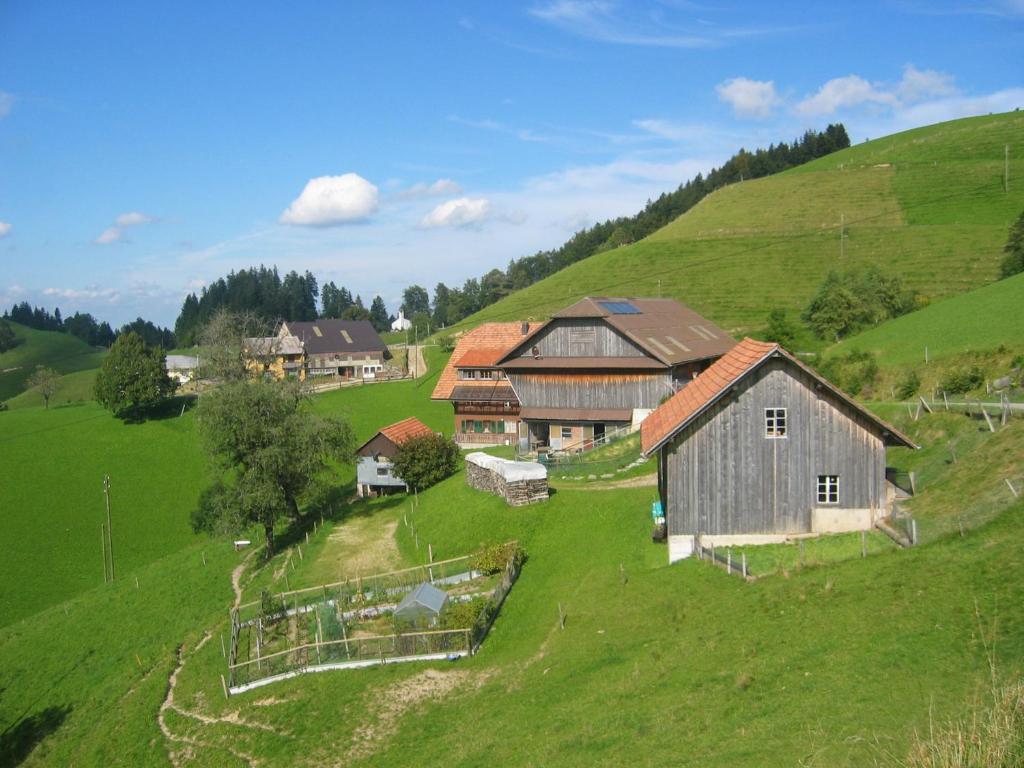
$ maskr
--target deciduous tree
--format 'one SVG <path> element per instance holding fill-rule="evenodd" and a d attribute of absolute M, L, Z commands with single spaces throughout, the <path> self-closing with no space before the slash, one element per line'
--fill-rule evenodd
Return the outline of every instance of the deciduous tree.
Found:
<path fill-rule="evenodd" d="M 159 347 L 147 347 L 142 338 L 136 333 L 129 331 L 118 336 L 103 362 L 97 377 L 94 390 L 97 401 L 120 417 L 136 416 L 143 410 L 157 404 L 172 395 L 176 388 L 176 382 L 168 377 L 164 365 L 164 351 Z"/>
<path fill-rule="evenodd" d="M 268 556 L 274 553 L 274 527 L 280 519 L 296 519 L 299 515 L 299 502 L 331 460 L 346 461 L 351 459 L 353 440 L 349 424 L 338 418 L 320 417 L 308 407 L 297 383 L 254 380 L 243 380 L 226 384 L 204 396 L 198 406 L 198 423 L 206 449 L 228 479 L 216 482 L 205 491 L 191 521 L 197 530 L 234 532 L 250 524 L 261 524 L 266 536 Z"/>
<path fill-rule="evenodd" d="M 411 488 L 419 490 L 426 488 L 444 479 L 454 473 L 457 468 L 460 454 L 457 444 L 452 440 L 441 435 L 434 434 L 410 439 L 400 446 L 393 461 L 395 475 L 401 478 Z"/>
<path fill-rule="evenodd" d="M 39 365 L 26 381 L 26 389 L 38 391 L 44 400 L 44 407 L 48 408 L 49 401 L 56 392 L 59 387 L 61 375 L 54 370 L 50 368 Z"/>

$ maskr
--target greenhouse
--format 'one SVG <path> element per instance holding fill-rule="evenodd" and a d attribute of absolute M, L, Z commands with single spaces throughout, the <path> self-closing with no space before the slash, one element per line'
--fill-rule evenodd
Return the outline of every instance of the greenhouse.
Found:
<path fill-rule="evenodd" d="M 394 612 L 395 619 L 416 627 L 434 627 L 448 604 L 448 597 L 447 593 L 427 582 L 423 582 L 405 596 L 398 605 Z"/>

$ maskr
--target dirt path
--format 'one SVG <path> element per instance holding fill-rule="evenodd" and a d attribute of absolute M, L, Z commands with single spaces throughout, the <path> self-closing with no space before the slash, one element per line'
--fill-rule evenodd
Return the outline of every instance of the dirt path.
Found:
<path fill-rule="evenodd" d="M 227 723 L 244 727 L 278 732 L 261 724 L 246 722 L 241 719 L 237 711 L 220 718 L 211 717 L 181 707 L 175 703 L 174 696 L 178 678 L 189 657 L 200 651 L 214 635 L 208 630 L 192 651 L 187 651 L 184 644 L 178 646 L 176 653 L 177 664 L 168 679 L 167 693 L 158 711 L 158 725 L 167 743 L 168 756 L 174 768 L 180 768 L 182 761 L 194 756 L 196 747 L 215 746 L 190 737 L 177 734 L 168 725 L 167 714 L 172 711 L 181 716 L 199 721 L 205 724 Z M 241 604 L 242 595 L 241 578 L 250 561 L 259 550 L 253 549 L 232 572 L 231 579 L 232 589 L 235 597 L 233 607 L 237 608 Z M 226 746 L 217 745 L 250 766 L 258 766 L 258 761 L 254 756 L 243 753 Z"/>
<path fill-rule="evenodd" d="M 629 488 L 657 487 L 657 473 L 650 474 L 616 481 L 615 480 L 599 482 L 566 481 L 552 484 L 556 490 L 602 491 Z"/>

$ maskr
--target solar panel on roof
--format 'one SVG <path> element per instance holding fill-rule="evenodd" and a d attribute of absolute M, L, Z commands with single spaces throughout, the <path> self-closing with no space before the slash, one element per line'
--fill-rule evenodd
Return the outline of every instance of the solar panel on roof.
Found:
<path fill-rule="evenodd" d="M 632 304 L 627 302 L 603 302 L 598 302 L 604 309 L 613 314 L 641 314 L 640 310 Z"/>

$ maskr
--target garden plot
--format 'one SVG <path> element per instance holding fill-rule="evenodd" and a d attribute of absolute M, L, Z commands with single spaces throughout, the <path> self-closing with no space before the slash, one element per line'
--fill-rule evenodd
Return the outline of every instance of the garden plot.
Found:
<path fill-rule="evenodd" d="M 265 591 L 260 600 L 241 605 L 231 611 L 231 636 L 226 685 L 232 694 L 307 672 L 364 667 L 378 664 L 459 657 L 475 653 L 493 622 L 526 557 L 515 541 L 470 555 L 384 574 L 377 574 L 310 588 L 273 594 Z"/>

